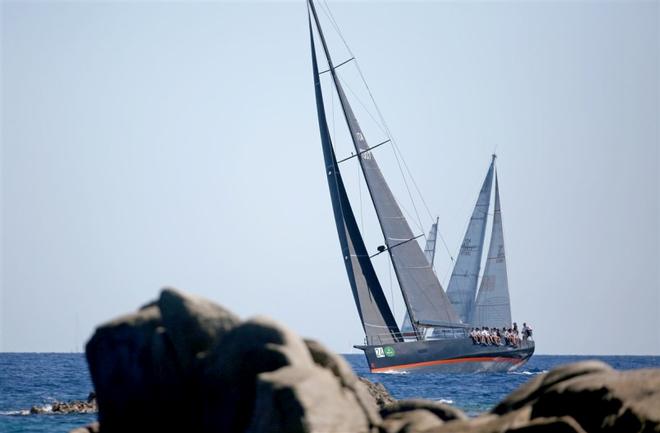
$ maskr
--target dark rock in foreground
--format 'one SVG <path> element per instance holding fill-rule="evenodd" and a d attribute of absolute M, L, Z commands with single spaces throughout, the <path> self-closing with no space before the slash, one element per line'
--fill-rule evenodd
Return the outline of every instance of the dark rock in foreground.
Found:
<path fill-rule="evenodd" d="M 407 433 L 492 432 L 527 433 L 550 432 L 660 432 L 660 369 L 618 372 L 601 363 L 587 362 L 560 367 L 536 378 L 511 394 L 489 413 L 470 420 L 459 410 L 448 405 L 421 400 L 395 401 L 383 386 L 357 378 L 345 360 L 329 351 L 316 341 L 303 339 L 282 325 L 266 318 L 257 317 L 243 322 L 232 313 L 213 303 L 166 288 L 158 300 L 148 304 L 138 311 L 100 326 L 87 344 L 86 354 L 98 401 L 99 422 L 74 432 L 122 433 L 135 431 L 172 432 L 180 431 L 250 433 L 306 432 L 331 433 Z"/>
<path fill-rule="evenodd" d="M 357 378 L 364 384 L 371 395 L 375 400 L 378 407 L 382 409 L 388 405 L 396 402 L 396 401 L 382 383 L 375 383 L 361 377 Z"/>

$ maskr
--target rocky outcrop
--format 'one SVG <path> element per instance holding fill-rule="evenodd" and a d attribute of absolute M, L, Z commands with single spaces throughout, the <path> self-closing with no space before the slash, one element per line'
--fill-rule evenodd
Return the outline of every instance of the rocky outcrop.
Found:
<path fill-rule="evenodd" d="M 488 414 L 470 420 L 460 410 L 444 404 L 420 400 L 395 401 L 383 386 L 357 377 L 345 360 L 314 340 L 304 340 L 286 327 L 267 318 L 257 317 L 243 321 L 227 310 L 206 300 L 184 294 L 173 289 L 164 289 L 158 298 L 135 312 L 100 326 L 87 344 L 86 354 L 98 401 L 99 423 L 74 431 L 107 433 L 136 431 L 173 432 L 180 431 L 250 433 L 308 432 L 329 433 L 430 433 L 474 432 L 489 433 L 587 432 L 600 431 L 623 432 L 660 432 L 660 369 L 616 372 L 605 364 L 594 362 L 572 364 L 539 376 L 507 397 Z"/>
<path fill-rule="evenodd" d="M 356 432 L 369 432 L 378 427 L 382 421 L 376 401 L 343 358 L 332 353 L 317 342 L 303 339 L 282 325 L 263 316 L 241 321 L 232 313 L 208 301 L 180 293 L 173 289 L 164 289 L 158 300 L 149 303 L 136 312 L 119 318 L 99 327 L 86 346 L 86 354 L 99 405 L 99 420 L 102 432 L 146 431 L 271 432 L 281 431 Z"/>
<path fill-rule="evenodd" d="M 530 419 L 553 417 L 560 417 L 565 420 L 572 419 L 585 431 L 622 432 L 645 432 L 660 431 L 660 369 L 647 369 L 619 372 L 600 362 L 589 361 L 558 368 L 526 384 L 494 408 L 493 413 L 506 413 L 520 407 L 530 408 Z"/>
<path fill-rule="evenodd" d="M 512 393 L 494 408 L 491 413 L 466 421 L 450 422 L 438 428 L 430 429 L 427 433 L 477 432 L 490 433 L 500 432 L 515 433 L 558 432 L 580 433 L 587 432 L 641 432 L 645 433 L 660 432 L 660 369 L 648 369 L 618 372 L 602 362 L 587 361 L 559 367 L 532 380 Z"/>
<path fill-rule="evenodd" d="M 446 421 L 459 420 L 466 420 L 467 416 L 460 410 L 443 403 L 435 402 L 424 400 L 400 400 L 388 404 L 383 407 L 380 412 L 383 419 L 383 429 L 388 433 L 422 432 L 432 428 L 442 426 Z"/>
<path fill-rule="evenodd" d="M 74 429 L 74 430 L 70 431 L 70 433 L 100 433 L 100 425 L 97 421 L 93 423 L 84 427 Z"/>
<path fill-rule="evenodd" d="M 56 401 L 51 404 L 42 406 L 34 406 L 29 409 L 29 414 L 65 414 L 88 413 L 93 413 L 97 412 L 96 400 L 81 401 L 75 400 L 74 401 L 60 402 Z"/>

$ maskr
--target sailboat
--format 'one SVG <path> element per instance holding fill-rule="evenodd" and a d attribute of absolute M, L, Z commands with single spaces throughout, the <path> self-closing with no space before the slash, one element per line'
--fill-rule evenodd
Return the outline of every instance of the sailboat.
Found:
<path fill-rule="evenodd" d="M 530 358 L 534 350 L 534 341 L 527 340 L 515 346 L 475 344 L 469 335 L 473 319 L 487 324 L 501 318 L 509 320 L 492 326 L 510 326 L 510 316 L 503 317 L 500 292 L 505 289 L 508 304 L 508 287 L 499 280 L 507 274 L 498 255 L 504 257 L 500 216 L 498 225 L 494 224 L 490 252 L 495 251 L 492 262 L 487 260 L 486 269 L 479 294 L 475 295 L 483 244 L 488 206 L 494 169 L 494 158 L 485 181 L 446 293 L 432 268 L 438 222 L 432 227 L 424 252 L 403 213 L 378 164 L 374 150 L 385 142 L 370 146 L 343 88 L 337 69 L 346 62 L 334 65 L 313 0 L 308 0 L 310 40 L 317 114 L 328 186 L 344 264 L 365 336 L 365 343 L 353 346 L 363 351 L 371 372 L 384 372 L 397 370 L 418 371 L 507 371 L 517 368 Z M 357 159 L 385 242 L 374 255 L 369 254 L 351 204 L 335 152 L 326 113 L 321 78 L 322 73 L 329 73 L 354 150 L 352 157 Z M 409 326 L 406 332 L 401 332 L 389 305 L 372 262 L 374 256 L 385 252 L 389 255 L 406 308 Z M 320 72 L 315 41 L 318 37 L 328 68 Z M 472 232 L 480 235 L 473 244 Z M 478 250 L 478 260 L 473 256 Z"/>

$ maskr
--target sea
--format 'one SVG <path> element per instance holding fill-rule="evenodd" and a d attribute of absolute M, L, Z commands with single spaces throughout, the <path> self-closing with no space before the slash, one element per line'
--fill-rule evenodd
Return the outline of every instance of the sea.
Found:
<path fill-rule="evenodd" d="M 96 414 L 47 414 L 31 415 L 28 410 L 33 406 L 49 407 L 54 401 L 85 400 L 92 388 L 84 354 L 42 353 L 0 353 L 0 433 L 47 433 L 67 432 L 72 429 L 93 422 Z M 533 377 L 559 365 L 589 359 L 599 359 L 620 370 L 654 367 L 660 368 L 660 356 L 564 356 L 536 355 L 518 371 L 510 373 L 437 374 L 431 373 L 422 374 L 405 372 L 370 374 L 363 354 L 344 355 L 357 374 L 372 381 L 383 383 L 395 398 L 423 398 L 451 404 L 460 408 L 472 417 L 488 411 L 499 401 L 513 390 Z"/>

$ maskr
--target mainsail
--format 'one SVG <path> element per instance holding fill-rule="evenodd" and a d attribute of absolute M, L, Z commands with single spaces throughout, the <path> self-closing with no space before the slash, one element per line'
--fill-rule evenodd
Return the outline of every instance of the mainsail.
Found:
<path fill-rule="evenodd" d="M 470 315 L 475 299 L 484 241 L 486 225 L 492 187 L 492 181 L 495 157 L 493 157 L 474 209 L 457 259 L 448 285 L 447 295 L 460 318 L 463 323 L 469 323 Z"/>
<path fill-rule="evenodd" d="M 318 118 L 327 177 L 335 219 L 343 257 L 354 298 L 367 339 L 371 342 L 385 343 L 401 340 L 400 333 L 374 269 L 360 233 L 347 195 L 332 145 L 326 117 L 317 61 L 311 20 L 309 21 L 315 90 Z"/>
<path fill-rule="evenodd" d="M 486 263 L 475 305 L 470 322 L 475 325 L 500 328 L 511 325 L 511 315 L 504 243 L 498 183 L 496 173 L 495 182 L 495 203 L 491 239 Z"/>
<path fill-rule="evenodd" d="M 309 0 L 309 5 L 314 17 L 332 78 L 357 155 L 384 236 L 387 249 L 392 259 L 393 266 L 409 313 L 413 323 L 429 326 L 450 326 L 458 323 L 459 319 L 418 243 L 401 210 L 384 178 L 363 132 L 346 97 L 336 72 L 321 30 L 317 14 L 313 2 Z"/>

